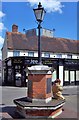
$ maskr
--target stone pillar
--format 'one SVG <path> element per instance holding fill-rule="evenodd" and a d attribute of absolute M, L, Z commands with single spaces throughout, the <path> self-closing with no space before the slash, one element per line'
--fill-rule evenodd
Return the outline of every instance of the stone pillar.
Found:
<path fill-rule="evenodd" d="M 41 65 L 35 65 L 37 66 L 28 67 L 29 72 L 28 77 L 28 97 L 32 99 L 32 101 L 41 101 L 42 102 L 43 101 L 47 103 L 47 102 L 51 101 L 52 97 L 52 75 L 51 68 L 47 66 Z"/>

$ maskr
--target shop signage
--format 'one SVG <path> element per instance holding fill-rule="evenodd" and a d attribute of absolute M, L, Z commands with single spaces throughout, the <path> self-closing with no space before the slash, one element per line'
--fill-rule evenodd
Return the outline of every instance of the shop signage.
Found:
<path fill-rule="evenodd" d="M 50 60 L 45 60 L 44 59 L 43 64 L 52 64 L 52 61 Z"/>
<path fill-rule="evenodd" d="M 25 60 L 25 64 L 37 64 L 38 62 L 38 60 L 35 60 L 31 59 L 29 60 Z"/>
<path fill-rule="evenodd" d="M 79 61 L 77 60 L 66 60 L 65 63 L 67 65 L 79 65 Z"/>
<path fill-rule="evenodd" d="M 43 60 L 43 64 L 57 64 L 57 61 L 49 60 Z"/>
<path fill-rule="evenodd" d="M 21 65 L 22 61 L 21 59 L 15 59 L 14 58 L 13 63 L 20 63 Z"/>

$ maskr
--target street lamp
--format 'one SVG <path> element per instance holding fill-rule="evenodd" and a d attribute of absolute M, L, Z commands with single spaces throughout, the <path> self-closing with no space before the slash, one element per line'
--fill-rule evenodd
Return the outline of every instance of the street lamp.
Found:
<path fill-rule="evenodd" d="M 42 6 L 40 2 L 39 3 L 38 8 L 34 9 L 33 8 L 35 16 L 37 21 L 38 21 L 38 64 L 42 64 L 41 59 L 41 38 L 40 34 L 41 24 L 42 20 L 43 22 L 44 16 L 46 12 Z"/>

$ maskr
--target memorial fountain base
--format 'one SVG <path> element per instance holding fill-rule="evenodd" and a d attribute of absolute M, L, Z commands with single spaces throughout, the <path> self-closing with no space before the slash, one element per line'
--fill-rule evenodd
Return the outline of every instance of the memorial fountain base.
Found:
<path fill-rule="evenodd" d="M 54 118 L 58 116 L 58 115 L 62 113 L 62 108 L 65 102 L 64 100 L 57 100 L 52 98 L 53 93 L 52 92 L 52 69 L 50 67 L 43 65 L 36 65 L 34 66 L 28 67 L 28 93 L 27 97 L 16 99 L 14 101 L 15 105 L 16 103 L 17 112 L 21 115 L 26 118 Z"/>
<path fill-rule="evenodd" d="M 33 101 L 26 97 L 24 98 L 15 99 L 14 102 L 15 103 L 17 107 L 16 108 L 18 113 L 25 118 L 55 118 L 62 113 L 62 108 L 65 102 L 65 100 L 57 100 L 53 98 L 52 99 L 51 101 L 47 103 L 45 102 L 40 102 L 36 101 L 38 102 Z"/>

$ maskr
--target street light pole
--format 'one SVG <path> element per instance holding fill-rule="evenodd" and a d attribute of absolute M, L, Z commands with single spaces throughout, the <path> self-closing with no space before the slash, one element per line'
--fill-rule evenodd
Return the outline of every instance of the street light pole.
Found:
<path fill-rule="evenodd" d="M 41 57 L 41 22 L 39 22 L 38 27 L 38 64 L 42 64 Z"/>
<path fill-rule="evenodd" d="M 42 22 L 46 11 L 45 11 L 40 2 L 39 3 L 38 8 L 34 9 L 33 8 L 35 15 L 36 19 L 38 22 L 38 64 L 42 64 L 41 55 L 41 22 Z"/>

